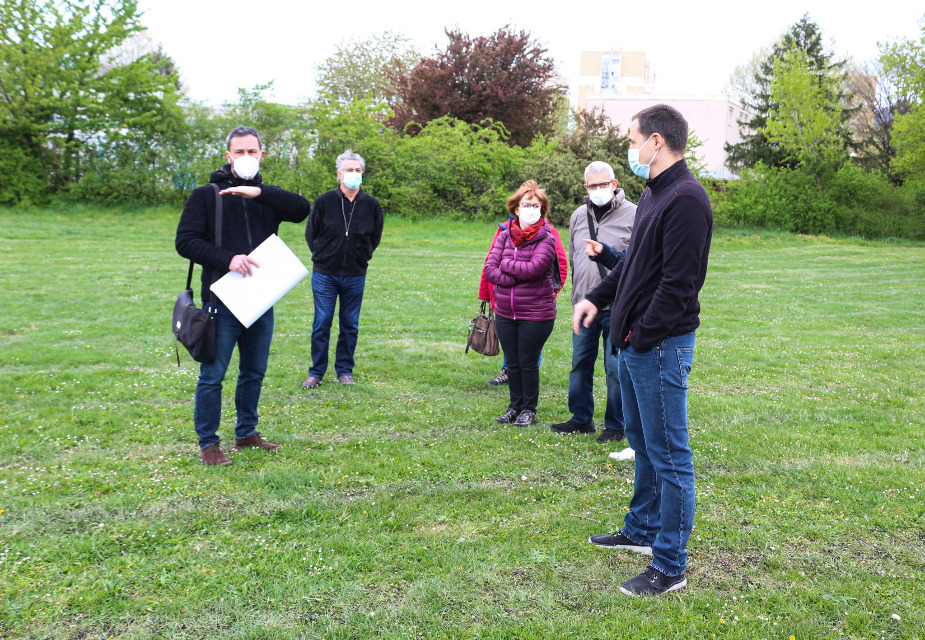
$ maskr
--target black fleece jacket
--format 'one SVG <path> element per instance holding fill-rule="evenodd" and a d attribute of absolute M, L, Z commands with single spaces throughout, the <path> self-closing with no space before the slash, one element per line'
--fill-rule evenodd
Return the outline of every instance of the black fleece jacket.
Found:
<path fill-rule="evenodd" d="M 684 160 L 680 160 L 649 182 L 638 203 L 634 228 L 626 256 L 586 298 L 601 309 L 612 301 L 610 339 L 615 348 L 625 348 L 630 344 L 635 350 L 644 351 L 656 346 L 666 337 L 685 334 L 696 329 L 700 323 L 698 294 L 705 280 L 713 226 L 712 210 L 706 191 L 691 173 Z"/>
<path fill-rule="evenodd" d="M 369 261 L 381 241 L 384 219 L 382 208 L 377 199 L 360 189 L 353 202 L 352 215 L 349 211 L 350 205 L 339 188 L 324 193 L 315 200 L 305 230 L 306 241 L 312 253 L 313 270 L 321 274 L 337 276 L 361 276 L 366 274 Z"/>
<path fill-rule="evenodd" d="M 187 200 L 178 225 L 175 242 L 177 253 L 203 266 L 201 295 L 204 302 L 210 300 L 209 288 L 212 282 L 226 273 L 233 256 L 241 254 L 248 254 L 271 235 L 276 234 L 282 221 L 298 223 L 304 220 L 310 212 L 311 203 L 302 196 L 262 182 L 260 173 L 251 180 L 242 180 L 232 174 L 230 164 L 211 174 L 210 183 L 216 183 L 222 190 L 234 186 L 257 186 L 261 188 L 261 195 L 253 199 L 232 195 L 222 195 L 222 231 L 221 248 L 214 243 L 215 195 L 213 187 L 207 185 L 196 188 Z"/>

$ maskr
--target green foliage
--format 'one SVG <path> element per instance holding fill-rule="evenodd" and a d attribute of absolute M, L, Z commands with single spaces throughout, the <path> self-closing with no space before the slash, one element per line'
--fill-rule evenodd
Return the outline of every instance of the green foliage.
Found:
<path fill-rule="evenodd" d="M 770 228 L 802 233 L 821 234 L 830 233 L 868 237 L 899 237 L 913 239 L 925 239 L 925 208 L 915 201 L 913 193 L 897 189 L 880 172 L 869 172 L 849 163 L 819 174 L 818 167 L 802 166 L 791 169 L 784 167 L 768 167 L 760 164 L 743 172 L 741 181 L 725 183 L 723 190 L 713 189 L 716 197 L 713 201 L 716 224 L 735 224 Z"/>
<path fill-rule="evenodd" d="M 124 64 L 113 64 L 109 53 L 142 29 L 135 0 L 16 0 L 0 4 L 0 68 L 3 74 L 0 86 L 0 142 L 5 150 L 17 149 L 12 155 L 29 157 L 28 165 L 36 177 L 13 185 L 5 179 L 0 185 L 0 201 L 43 200 L 51 192 L 65 192 L 81 182 L 86 173 L 91 173 L 89 184 L 103 191 L 91 190 L 100 199 L 125 199 L 135 193 L 144 198 L 150 186 L 148 176 L 160 174 L 152 169 L 159 140 L 182 122 L 182 113 L 177 105 L 177 77 L 164 74 L 164 59 L 145 54 Z M 110 174 L 111 179 L 103 183 L 93 180 L 92 174 Z"/>
<path fill-rule="evenodd" d="M 410 43 L 409 38 L 392 30 L 373 35 L 363 41 L 355 40 L 336 45 L 336 51 L 318 65 L 316 80 L 319 92 L 342 104 L 348 104 L 358 101 L 377 103 L 394 99 L 396 94 L 395 78 L 401 68 L 413 68 L 420 59 L 420 54 Z"/>
<path fill-rule="evenodd" d="M 837 93 L 833 84 L 836 80 L 828 76 L 813 73 L 808 56 L 803 50 L 792 49 L 784 52 L 774 62 L 774 71 L 770 86 L 772 106 L 767 121 L 766 135 L 770 141 L 788 154 L 788 158 L 803 164 L 837 165 L 848 159 L 841 130 L 841 117 L 840 106 L 835 100 Z"/>
<path fill-rule="evenodd" d="M 377 195 L 388 210 L 399 212 L 410 219 L 433 218 L 491 219 L 504 215 L 506 200 L 524 179 L 521 168 L 523 151 L 506 143 L 508 133 L 501 124 L 487 121 L 480 125 L 467 123 L 448 116 L 426 122 L 416 136 L 397 137 L 377 176 L 377 183 L 382 189 Z"/>
<path fill-rule="evenodd" d="M 769 117 L 780 109 L 776 99 L 784 88 L 778 80 L 777 96 L 773 95 L 772 86 L 779 70 L 787 70 L 792 77 L 784 85 L 790 87 L 788 98 L 792 101 L 809 92 L 808 87 L 798 92 L 794 82 L 798 76 L 802 84 L 808 80 L 816 85 L 813 96 L 817 90 L 823 92 L 825 105 L 832 110 L 838 126 L 837 131 L 844 147 L 849 147 L 853 144 L 848 124 L 856 109 L 849 106 L 846 98 L 845 61 L 836 61 L 832 52 L 825 49 L 820 29 L 806 14 L 783 35 L 760 62 L 753 59 L 750 69 L 754 76 L 751 82 L 742 82 L 741 72 L 730 80 L 736 87 L 746 111 L 750 116 L 748 120 L 739 122 L 743 142 L 726 146 L 728 166 L 736 172 L 745 167 L 753 167 L 760 162 L 767 166 L 792 166 L 796 163 L 790 159 L 792 152 L 782 148 L 769 138 Z M 797 66 L 801 72 L 794 77 L 793 61 L 781 68 L 781 61 L 786 60 L 791 52 L 800 52 L 805 58 L 805 68 L 813 78 L 807 79 L 802 64 Z M 787 113 L 804 108 L 814 108 L 812 103 L 787 105 Z"/>
<path fill-rule="evenodd" d="M 892 165 L 900 174 L 917 179 L 925 173 L 925 16 L 920 23 L 921 36 L 918 41 L 907 39 L 881 46 L 881 60 L 888 77 L 898 88 L 908 102 L 908 110 L 896 116 L 893 131 L 893 141 L 896 154 Z"/>

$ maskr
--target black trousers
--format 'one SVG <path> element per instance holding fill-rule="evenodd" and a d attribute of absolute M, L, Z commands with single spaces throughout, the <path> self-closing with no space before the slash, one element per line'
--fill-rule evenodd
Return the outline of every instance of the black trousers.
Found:
<path fill-rule="evenodd" d="M 539 393 L 539 359 L 544 345 L 551 334 L 554 326 L 555 320 L 541 321 L 515 320 L 496 315 L 496 327 L 500 343 L 506 358 L 510 401 L 509 408 L 519 412 L 526 410 L 536 411 Z"/>

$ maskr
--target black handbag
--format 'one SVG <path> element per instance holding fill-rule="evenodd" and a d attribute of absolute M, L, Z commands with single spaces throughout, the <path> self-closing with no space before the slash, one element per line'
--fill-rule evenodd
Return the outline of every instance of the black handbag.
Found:
<path fill-rule="evenodd" d="M 184 346 L 195 361 L 202 363 L 212 363 L 215 358 L 215 307 L 199 308 L 195 303 L 191 286 L 194 263 L 191 259 L 185 289 L 177 298 L 172 312 L 172 330 L 178 342 Z M 215 245 L 221 247 L 222 223 L 222 210 L 219 186 L 211 182 L 216 194 L 215 217 Z M 180 367 L 179 350 L 175 343 L 177 363 Z"/>
<path fill-rule="evenodd" d="M 482 301 L 479 314 L 471 320 L 465 353 L 468 353 L 469 349 L 486 356 L 497 356 L 500 352 L 499 341 L 495 325 L 494 313 L 488 305 L 487 301 Z"/>

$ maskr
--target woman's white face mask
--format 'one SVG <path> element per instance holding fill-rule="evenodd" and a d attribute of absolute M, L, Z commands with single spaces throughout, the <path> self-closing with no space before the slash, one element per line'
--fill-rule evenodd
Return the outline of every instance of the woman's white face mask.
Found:
<path fill-rule="evenodd" d="M 541 208 L 539 204 L 534 207 L 521 205 L 517 211 L 522 229 L 528 227 L 538 222 L 541 216 Z"/>

